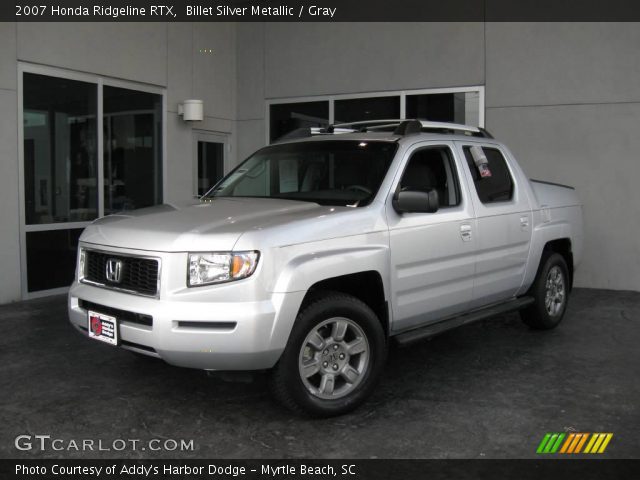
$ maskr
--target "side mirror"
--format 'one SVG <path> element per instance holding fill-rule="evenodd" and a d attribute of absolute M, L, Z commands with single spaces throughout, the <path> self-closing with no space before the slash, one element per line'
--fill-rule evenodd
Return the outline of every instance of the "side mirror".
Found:
<path fill-rule="evenodd" d="M 414 190 L 402 190 L 395 194 L 392 205 L 398 213 L 435 213 L 438 209 L 439 203 L 438 194 L 435 189 L 429 189 L 428 191 Z"/>

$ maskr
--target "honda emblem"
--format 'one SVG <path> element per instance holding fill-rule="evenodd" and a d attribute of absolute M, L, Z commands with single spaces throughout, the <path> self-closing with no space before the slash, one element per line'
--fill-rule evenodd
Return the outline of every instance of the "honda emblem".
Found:
<path fill-rule="evenodd" d="M 111 258 L 107 260 L 106 266 L 106 270 L 105 274 L 107 281 L 114 283 L 120 283 L 122 278 L 122 261 L 118 259 Z"/>

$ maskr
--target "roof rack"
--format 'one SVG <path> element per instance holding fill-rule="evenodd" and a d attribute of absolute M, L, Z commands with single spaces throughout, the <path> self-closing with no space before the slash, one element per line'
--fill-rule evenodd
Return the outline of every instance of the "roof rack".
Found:
<path fill-rule="evenodd" d="M 460 133 L 464 135 L 488 138 L 494 138 L 485 128 L 445 122 L 437 122 L 414 119 L 381 119 L 379 120 L 369 120 L 335 124 L 324 127 L 305 127 L 297 129 L 277 139 L 275 143 L 296 138 L 302 138 L 317 135 L 325 135 L 362 132 L 391 130 L 394 135 L 403 136 L 416 133 L 424 132 L 450 134 Z"/>
<path fill-rule="evenodd" d="M 488 138 L 493 138 L 484 128 L 454 123 L 429 121 L 417 119 L 383 119 L 381 120 L 373 120 L 336 124 L 332 126 L 335 128 L 350 128 L 356 131 L 363 131 L 382 130 L 394 128 L 394 134 L 399 135 L 407 135 L 413 133 L 425 132 L 442 133 L 452 133 L 461 132 L 466 135 L 478 136 Z"/>

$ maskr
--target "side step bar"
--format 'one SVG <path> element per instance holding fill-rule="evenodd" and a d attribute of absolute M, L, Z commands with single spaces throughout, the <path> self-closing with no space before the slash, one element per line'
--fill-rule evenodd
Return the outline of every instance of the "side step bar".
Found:
<path fill-rule="evenodd" d="M 505 313 L 521 309 L 530 305 L 534 302 L 534 298 L 529 296 L 525 296 L 503 303 L 444 320 L 438 322 L 404 332 L 393 337 L 400 345 L 404 346 L 423 339 L 437 335 L 451 329 Z"/>

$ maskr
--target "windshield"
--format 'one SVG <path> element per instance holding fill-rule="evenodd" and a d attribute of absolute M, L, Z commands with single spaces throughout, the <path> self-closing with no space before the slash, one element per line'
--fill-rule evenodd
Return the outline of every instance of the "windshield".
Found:
<path fill-rule="evenodd" d="M 376 194 L 394 156 L 397 146 L 395 142 L 377 141 L 332 140 L 328 141 L 304 142 L 270 146 L 260 150 L 250 157 L 211 189 L 203 198 L 232 197 L 246 197 L 275 198 L 315 202 L 324 205 L 347 206 L 364 206 L 371 202 Z"/>

